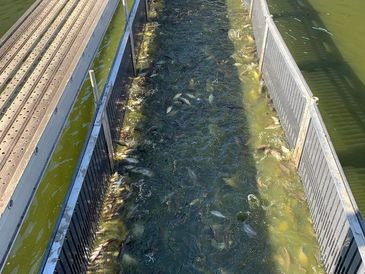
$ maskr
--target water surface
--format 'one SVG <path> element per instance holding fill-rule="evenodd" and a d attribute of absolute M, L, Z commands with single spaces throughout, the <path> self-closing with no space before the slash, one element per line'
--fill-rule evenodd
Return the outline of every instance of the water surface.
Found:
<path fill-rule="evenodd" d="M 0 0 L 0 37 L 2 37 L 11 27 L 22 15 L 31 5 L 36 0 Z"/>
<path fill-rule="evenodd" d="M 266 92 L 261 90 L 253 37 L 247 14 L 238 0 L 186 0 L 180 1 L 160 0 L 153 3 L 149 22 L 145 30 L 138 65 L 139 75 L 134 78 L 129 88 L 130 96 L 117 153 L 117 171 L 113 179 L 113 186 L 106 200 L 101 224 L 89 272 L 116 273 L 122 267 L 124 273 L 323 273 L 319 260 L 318 246 L 313 230 L 301 183 L 295 171 L 285 137 Z"/>

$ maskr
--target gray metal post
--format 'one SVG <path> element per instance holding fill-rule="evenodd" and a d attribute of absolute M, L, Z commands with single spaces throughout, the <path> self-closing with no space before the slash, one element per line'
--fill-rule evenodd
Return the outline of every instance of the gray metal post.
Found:
<path fill-rule="evenodd" d="M 97 84 L 94 70 L 89 70 L 89 74 L 92 87 L 93 88 L 94 102 L 96 108 L 96 110 L 99 102 L 100 97 L 99 99 L 98 87 Z"/>
<path fill-rule="evenodd" d="M 249 13 L 249 18 L 251 21 L 252 17 L 254 3 L 255 0 L 251 0 L 250 8 Z"/>
<path fill-rule="evenodd" d="M 133 72 L 135 76 L 136 74 L 136 61 L 135 50 L 133 33 L 132 29 L 129 23 L 129 16 L 128 5 L 126 1 L 127 0 L 123 0 L 122 2 L 124 7 L 125 16 L 126 20 L 126 25 L 128 29 L 129 26 L 130 37 L 129 35 L 130 40 L 132 59 Z"/>
<path fill-rule="evenodd" d="M 124 6 L 125 18 L 126 22 L 128 22 L 129 15 L 128 6 L 126 0 L 122 0 L 123 8 Z"/>
<path fill-rule="evenodd" d="M 318 97 L 309 97 L 307 100 L 302 119 L 298 136 L 296 144 L 294 151 L 293 158 L 296 168 L 298 168 L 300 163 L 301 156 L 302 154 L 305 141 L 310 123 L 311 117 L 310 113 L 311 111 L 311 107 L 318 101 Z"/>
<path fill-rule="evenodd" d="M 130 40 L 131 50 L 132 58 L 133 72 L 136 77 L 137 72 L 136 71 L 136 59 L 135 52 L 134 39 L 132 31 L 132 29 L 130 29 Z"/>
<path fill-rule="evenodd" d="M 259 72 L 261 73 L 262 71 L 263 63 L 266 49 L 267 45 L 267 40 L 269 29 L 269 25 L 268 20 L 270 20 L 272 16 L 270 14 L 270 16 L 266 18 L 265 23 L 265 27 L 263 39 L 261 51 L 259 59 Z"/>
<path fill-rule="evenodd" d="M 149 3 L 148 2 L 150 1 L 146 0 L 145 1 L 145 7 L 146 17 L 146 21 L 148 21 L 148 17 L 149 11 L 148 5 Z"/>
<path fill-rule="evenodd" d="M 114 152 L 110 130 L 110 127 L 106 111 L 104 111 L 102 119 L 102 124 L 106 142 L 107 143 L 108 155 L 110 163 L 112 169 L 114 168 L 114 164 L 113 159 Z M 97 83 L 94 70 L 89 70 L 90 79 L 92 87 L 93 87 L 93 91 L 95 102 L 96 109 L 97 111 L 98 107 L 100 99 Z"/>

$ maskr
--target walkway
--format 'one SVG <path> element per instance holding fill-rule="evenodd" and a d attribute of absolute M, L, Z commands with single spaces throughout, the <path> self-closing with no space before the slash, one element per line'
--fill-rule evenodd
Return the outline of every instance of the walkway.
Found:
<path fill-rule="evenodd" d="M 1 153 L 0 164 L 0 191 L 2 195 L 0 205 L 0 214 L 8 203 L 24 167 L 24 162 L 31 151 L 37 153 L 36 145 L 49 118 L 53 111 L 58 100 L 61 96 L 75 63 L 79 59 L 95 25 L 106 7 L 107 1 L 92 1 L 44 0 L 38 6 L 16 30 L 12 35 L 2 42 L 0 50 L 0 149 Z"/>
<path fill-rule="evenodd" d="M 8 33 L 0 41 L 0 217 L 1 244 L 0 264 L 25 210 L 45 166 L 66 120 L 81 85 L 118 2 L 114 0 L 44 0 L 36 2 Z"/>

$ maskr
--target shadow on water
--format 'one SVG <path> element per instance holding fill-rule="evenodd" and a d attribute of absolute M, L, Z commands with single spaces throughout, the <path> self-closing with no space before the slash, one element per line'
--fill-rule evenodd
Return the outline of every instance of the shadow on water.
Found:
<path fill-rule="evenodd" d="M 273 261 L 267 228 L 264 224 L 265 214 L 261 207 L 251 210 L 246 197 L 252 193 L 259 197 L 256 181 L 256 170 L 252 152 L 248 146 L 249 132 L 246 112 L 243 105 L 242 85 L 232 57 L 235 48 L 226 35 L 231 27 L 225 0 L 189 0 L 179 1 L 165 0 L 152 4 L 156 9 L 150 19 L 153 24 L 158 26 L 156 34 L 149 46 L 149 59 L 140 58 L 138 67 L 141 78 L 139 88 L 143 99 L 133 97 L 135 87 L 131 87 L 131 101 L 141 104 L 139 113 L 128 112 L 121 138 L 138 144 L 137 149 L 128 150 L 129 157 L 140 160 L 137 165 L 145 168 L 133 173 L 131 165 L 123 161 L 116 166 L 120 174 L 127 174 L 127 182 L 133 191 L 122 212 L 130 235 L 124 244 L 121 260 L 125 273 L 195 273 L 199 272 L 220 273 L 274 273 L 276 268 Z M 245 230 L 242 222 L 238 220 L 237 215 L 251 225 Z M 238 2 L 235 12 L 243 12 Z M 173 100 L 174 95 L 183 93 L 178 99 Z M 244 212 L 249 210 L 251 214 L 247 217 Z M 256 231 L 246 233 L 251 228 Z"/>
<path fill-rule="evenodd" d="M 365 169 L 365 88 L 364 84 L 345 60 L 336 46 L 332 38 L 332 34 L 327 31 L 318 14 L 308 1 L 302 0 L 298 1 L 286 0 L 270 0 L 270 10 L 289 48 L 315 96 L 319 97 L 319 107 L 322 115 L 351 188 L 361 212 L 365 210 Z"/>

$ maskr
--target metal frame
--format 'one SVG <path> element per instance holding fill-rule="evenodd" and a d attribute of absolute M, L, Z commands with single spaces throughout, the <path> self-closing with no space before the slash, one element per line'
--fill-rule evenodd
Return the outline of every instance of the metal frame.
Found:
<path fill-rule="evenodd" d="M 135 38 L 132 32 L 133 26 L 144 23 L 148 16 L 144 16 L 143 22 L 137 22 L 140 18 L 139 14 L 144 14 L 147 10 L 145 0 L 136 0 L 130 14 L 126 14 L 128 21 L 106 84 L 101 96 L 98 100 L 96 113 L 83 155 L 80 161 L 74 181 L 64 205 L 47 252 L 44 258 L 41 269 L 41 273 L 77 273 L 85 271 L 88 260 L 88 253 L 93 243 L 103 197 L 112 169 L 111 164 L 107 164 L 103 171 L 95 170 L 102 163 L 112 163 L 106 160 L 113 150 L 113 146 L 109 144 L 107 140 L 113 141 L 113 135 L 108 124 L 113 124 L 117 118 L 115 114 L 111 115 L 117 107 L 121 113 L 123 108 L 119 105 L 120 97 L 124 95 L 120 85 L 120 77 L 126 77 L 135 72 L 135 57 L 133 41 Z M 90 77 L 94 87 L 96 87 L 96 78 Z M 99 92 L 94 89 L 96 96 Z M 100 180 L 96 184 L 95 180 Z"/>
<path fill-rule="evenodd" d="M 105 32 L 116 7 L 118 2 L 117 0 L 110 0 L 102 5 L 94 6 L 93 15 L 85 24 L 85 29 L 82 34 L 76 37 L 73 48 L 75 58 L 63 58 L 60 67 L 61 73 L 57 74 L 58 81 L 54 87 L 48 89 L 46 92 L 56 89 L 54 95 L 48 103 L 47 107 L 47 111 L 44 116 L 28 124 L 26 129 L 30 126 L 35 124 L 38 126 L 31 140 L 29 140 L 29 147 L 25 150 L 14 174 L 9 184 L 17 186 L 11 196 L 12 203 L 12 207 L 6 207 L 0 218 L 0 229 L 1 233 L 0 238 L 0 270 L 2 268 L 26 215 L 43 173 L 59 139 L 75 100 L 78 93 L 74 91 L 79 89 Z M 16 146 L 21 146 L 23 142 L 17 142 Z"/>
<path fill-rule="evenodd" d="M 327 273 L 365 273 L 365 244 L 364 223 L 341 166 L 334 148 L 316 104 L 318 98 L 314 97 L 302 74 L 289 51 L 270 14 L 265 0 L 244 0 L 245 4 L 250 10 L 249 16 L 251 18 L 260 60 L 260 70 L 274 104 L 291 147 L 294 151 L 294 159 L 303 182 L 314 226 L 320 246 L 323 262 Z"/>

